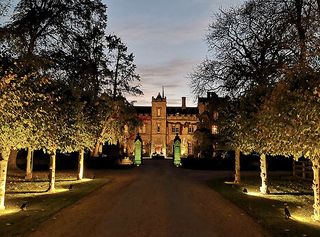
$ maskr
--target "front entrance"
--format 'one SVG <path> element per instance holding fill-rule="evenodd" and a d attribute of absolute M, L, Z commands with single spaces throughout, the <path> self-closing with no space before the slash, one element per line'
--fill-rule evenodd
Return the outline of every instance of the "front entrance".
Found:
<path fill-rule="evenodd" d="M 162 145 L 155 145 L 155 153 L 158 155 L 162 155 Z"/>
<path fill-rule="evenodd" d="M 165 157 L 162 151 L 162 145 L 155 145 L 155 151 L 152 155 L 152 159 L 164 159 Z"/>

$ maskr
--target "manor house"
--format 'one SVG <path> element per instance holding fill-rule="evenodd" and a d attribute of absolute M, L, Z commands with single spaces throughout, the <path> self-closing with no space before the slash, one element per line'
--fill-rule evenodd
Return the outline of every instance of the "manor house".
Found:
<path fill-rule="evenodd" d="M 135 131 L 135 134 L 139 133 L 142 140 L 143 148 L 143 156 L 148 157 L 155 155 L 160 155 L 166 157 L 172 157 L 173 151 L 173 142 L 176 135 L 178 134 L 181 140 L 181 156 L 195 155 L 195 147 L 197 143 L 194 138 L 194 132 L 205 124 L 206 126 L 210 126 L 210 131 L 214 134 L 218 134 L 218 128 L 215 122 L 218 117 L 216 109 L 212 110 L 221 98 L 212 92 L 208 92 L 206 97 L 198 97 L 198 107 L 186 107 L 186 97 L 182 97 L 181 106 L 175 107 L 167 106 L 167 99 L 164 95 L 159 93 L 156 97 L 152 97 L 152 102 L 151 106 L 135 106 L 136 110 L 139 117 L 142 122 L 142 126 Z M 134 137 L 131 136 L 128 140 L 126 149 L 129 154 L 134 152 Z"/>

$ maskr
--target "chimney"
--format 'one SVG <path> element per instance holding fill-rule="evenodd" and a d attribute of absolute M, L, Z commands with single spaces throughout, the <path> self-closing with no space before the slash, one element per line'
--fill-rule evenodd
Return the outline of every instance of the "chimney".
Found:
<path fill-rule="evenodd" d="M 182 109 L 186 109 L 186 97 L 182 97 Z"/>

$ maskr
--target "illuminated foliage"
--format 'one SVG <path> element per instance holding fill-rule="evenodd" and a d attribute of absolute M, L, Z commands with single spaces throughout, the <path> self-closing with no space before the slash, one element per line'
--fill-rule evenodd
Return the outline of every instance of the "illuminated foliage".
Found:
<path fill-rule="evenodd" d="M 120 142 L 124 142 L 127 136 L 124 132 L 124 127 L 127 126 L 129 131 L 134 131 L 136 127 L 140 126 L 141 122 L 138 118 L 132 104 L 128 103 L 124 97 L 120 97 L 114 98 L 107 95 L 104 93 L 96 104 L 95 109 L 101 112 L 97 113 L 96 121 L 95 125 L 96 125 L 95 135 L 96 139 L 96 145 L 103 144 L 107 142 L 111 144 L 115 144 L 119 141 Z M 93 152 L 95 157 L 97 156 L 98 150 L 98 145 Z M 131 134 L 134 136 L 136 134 Z"/>
<path fill-rule="evenodd" d="M 50 154 L 50 191 L 54 191 L 55 169 L 55 157 L 57 150 L 64 152 L 79 152 L 79 178 L 83 178 L 83 155 L 85 149 L 93 149 L 97 141 L 114 143 L 124 138 L 123 129 L 124 125 L 137 126 L 132 110 L 132 106 L 121 96 L 112 99 L 102 92 L 108 92 L 108 77 L 113 69 L 109 69 L 108 61 L 112 56 L 106 42 L 106 6 L 99 0 L 72 1 L 38 0 L 21 0 L 17 4 L 9 21 L 0 26 L 0 113 L 0 143 L 1 161 L 7 162 L 8 150 L 13 149 L 27 148 L 33 150 L 42 149 Z M 123 78 L 134 72 L 133 55 L 127 55 L 126 62 L 128 75 L 121 71 Z M 5 174 L 1 174 L 1 195 L 4 196 Z M 123 84 L 121 89 L 131 90 L 129 84 Z M 6 10 L 6 5 L 0 5 L 0 11 Z"/>
<path fill-rule="evenodd" d="M 207 38 L 211 55 L 196 70 L 191 76 L 191 82 L 195 93 L 201 93 L 205 90 L 213 90 L 231 96 L 230 103 L 221 113 L 222 117 L 220 127 L 220 132 L 231 147 L 246 152 L 256 151 L 261 154 L 281 155 L 299 157 L 303 155 L 313 161 L 315 205 L 314 203 L 314 218 L 320 220 L 319 150 L 318 146 L 319 134 L 319 76 L 320 14 L 320 2 L 315 0 L 277 0 L 271 1 L 251 0 L 236 8 L 221 12 L 210 26 Z M 265 171 L 260 174 L 266 178 Z M 267 190 L 265 182 L 263 189 Z"/>
<path fill-rule="evenodd" d="M 1 168 L 0 179 L 0 196 L 1 200 L 0 204 L 0 208 L 4 208 L 4 199 L 7 165 L 9 154 L 11 149 L 17 149 L 29 147 L 42 148 L 46 139 L 43 139 L 43 135 L 47 133 L 46 121 L 48 121 L 48 112 L 46 109 L 50 108 L 51 100 L 51 96 L 40 91 L 48 84 L 47 78 L 38 78 L 36 74 L 30 74 L 26 76 L 20 77 L 12 73 L 6 73 L 0 79 L 0 109 L 1 113 L 0 120 L 0 152 L 1 156 L 0 163 Z"/>

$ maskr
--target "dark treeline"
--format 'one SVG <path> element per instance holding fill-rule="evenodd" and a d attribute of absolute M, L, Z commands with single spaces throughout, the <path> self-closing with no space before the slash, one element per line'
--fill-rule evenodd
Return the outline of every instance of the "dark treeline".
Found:
<path fill-rule="evenodd" d="M 241 6 L 225 10 L 221 10 L 210 25 L 208 33 L 206 37 L 209 49 L 208 57 L 190 74 L 191 85 L 195 94 L 201 94 L 208 90 L 214 91 L 227 96 L 227 102 L 220 112 L 220 135 L 229 148 L 236 151 L 236 182 L 240 182 L 240 152 L 247 153 L 256 152 L 261 155 L 261 193 L 268 193 L 267 170 L 266 155 L 280 155 L 297 158 L 303 156 L 310 159 L 313 164 L 314 178 L 313 185 L 315 197 L 314 216 L 316 220 L 320 220 L 320 185 L 319 181 L 320 161 L 319 142 L 320 130 L 320 95 L 319 91 L 320 73 L 319 49 L 320 41 L 320 1 L 312 0 L 248 0 Z"/>

